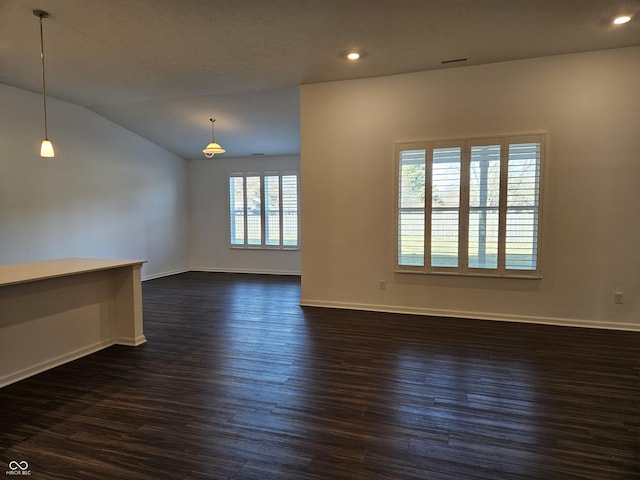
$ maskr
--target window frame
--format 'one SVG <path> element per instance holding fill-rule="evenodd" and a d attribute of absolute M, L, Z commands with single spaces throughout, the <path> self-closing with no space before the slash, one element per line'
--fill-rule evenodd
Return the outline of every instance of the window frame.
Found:
<path fill-rule="evenodd" d="M 544 178 L 547 135 L 543 133 L 444 140 L 430 140 L 401 143 L 396 143 L 395 154 L 394 194 L 395 200 L 394 223 L 395 229 L 394 272 L 399 273 L 407 273 L 462 276 L 537 279 L 542 278 L 542 241 Z M 538 143 L 540 148 L 539 155 L 536 213 L 537 217 L 535 269 L 506 269 L 507 212 L 514 209 L 507 204 L 509 164 L 509 145 Z M 497 268 L 469 268 L 469 250 L 471 151 L 473 146 L 500 145 L 500 169 L 498 213 L 498 233 Z M 434 149 L 460 147 L 461 156 L 460 167 L 460 200 L 458 210 L 458 267 L 432 266 L 432 193 L 433 155 Z M 423 247 L 424 265 L 400 265 L 400 246 L 401 182 L 401 152 L 408 150 L 425 150 L 424 220 Z"/>
<path fill-rule="evenodd" d="M 226 228 L 228 248 L 244 250 L 276 250 L 280 251 L 291 250 L 300 250 L 300 243 L 301 235 L 300 228 L 301 224 L 300 213 L 300 172 L 295 170 L 285 171 L 251 172 L 235 172 L 227 175 L 227 230 Z M 284 244 L 283 193 L 282 177 L 295 176 L 296 180 L 296 245 Z M 248 243 L 248 219 L 247 190 L 246 185 L 248 177 L 260 177 L 260 243 Z M 266 200 L 265 177 L 278 177 L 279 227 L 279 241 L 277 245 L 267 243 L 267 225 L 266 214 L 268 210 Z M 231 184 L 231 178 L 243 178 L 243 219 L 244 243 L 232 243 Z"/>

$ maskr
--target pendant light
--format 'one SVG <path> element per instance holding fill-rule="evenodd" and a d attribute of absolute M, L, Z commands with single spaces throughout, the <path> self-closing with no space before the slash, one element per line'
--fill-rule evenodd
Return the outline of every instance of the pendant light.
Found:
<path fill-rule="evenodd" d="M 212 158 L 216 154 L 221 154 L 225 152 L 225 149 L 220 146 L 215 140 L 214 131 L 214 125 L 215 119 L 210 119 L 212 130 L 212 140 L 202 151 L 206 158 Z"/>
<path fill-rule="evenodd" d="M 45 137 L 42 142 L 41 147 L 40 156 L 51 158 L 55 156 L 52 143 L 48 138 L 47 114 L 46 97 L 45 63 L 44 54 L 43 29 L 42 24 L 42 19 L 49 16 L 48 12 L 40 10 L 33 10 L 33 14 L 39 18 L 40 27 L 41 53 L 42 75 L 43 106 L 44 108 L 44 129 Z"/>

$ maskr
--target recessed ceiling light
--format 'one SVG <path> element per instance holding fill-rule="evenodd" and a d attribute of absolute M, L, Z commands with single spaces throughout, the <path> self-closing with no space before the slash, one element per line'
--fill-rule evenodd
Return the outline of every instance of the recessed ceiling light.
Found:
<path fill-rule="evenodd" d="M 615 18 L 613 21 L 614 24 L 619 25 L 627 23 L 631 20 L 631 17 L 626 15 L 622 16 L 620 16 Z"/>
<path fill-rule="evenodd" d="M 366 56 L 366 52 L 359 50 L 355 49 L 351 49 L 344 52 L 341 56 L 346 59 L 350 61 L 356 61 L 361 59 L 365 57 Z"/>

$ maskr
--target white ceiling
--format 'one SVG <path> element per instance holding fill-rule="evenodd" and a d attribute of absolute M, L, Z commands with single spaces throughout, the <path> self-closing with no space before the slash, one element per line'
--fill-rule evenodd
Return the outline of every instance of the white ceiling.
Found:
<path fill-rule="evenodd" d="M 216 140 L 227 149 L 226 156 L 299 154 L 299 84 L 361 78 L 600 49 L 640 45 L 640 0 L 0 0 L 0 82 L 40 93 L 41 89 L 39 25 L 31 10 L 40 9 L 51 13 L 44 21 L 47 94 L 86 107 L 185 158 L 202 158 L 201 150 L 210 140 L 210 117 L 216 118 Z M 363 48 L 369 55 L 358 63 L 350 63 L 339 56 L 349 48 Z M 622 12 L 636 16 L 629 24 L 613 27 L 611 19 Z M 50 115 L 50 136 L 55 139 L 55 117 Z M 443 60 L 467 58 L 465 63 L 441 64 Z"/>

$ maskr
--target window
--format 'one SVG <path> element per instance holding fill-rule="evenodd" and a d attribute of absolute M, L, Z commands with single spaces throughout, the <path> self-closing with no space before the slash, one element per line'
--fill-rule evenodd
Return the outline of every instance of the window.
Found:
<path fill-rule="evenodd" d="M 540 186 L 544 147 L 544 135 L 398 144 L 397 213 L 397 270 L 411 272 L 524 277 L 539 278 L 541 273 L 539 252 Z"/>
<path fill-rule="evenodd" d="M 232 174 L 229 178 L 230 245 L 234 247 L 255 248 L 298 249 L 299 245 L 298 173 L 269 173 L 267 174 Z"/>

